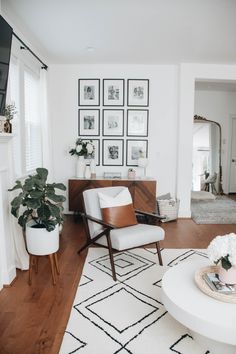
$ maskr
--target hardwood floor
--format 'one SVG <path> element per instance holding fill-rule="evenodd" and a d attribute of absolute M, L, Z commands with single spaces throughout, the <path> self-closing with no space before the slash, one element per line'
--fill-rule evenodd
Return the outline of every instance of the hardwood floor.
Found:
<path fill-rule="evenodd" d="M 17 271 L 17 278 L 13 283 L 11 287 L 5 288 L 0 292 L 0 354 L 58 354 L 61 342 L 67 323 L 74 297 L 80 278 L 86 256 L 86 251 L 79 257 L 76 250 L 84 243 L 85 237 L 82 225 L 74 223 L 72 217 L 68 216 L 66 220 L 60 242 L 60 250 L 58 255 L 60 270 L 60 275 L 55 286 L 52 285 L 50 269 L 50 265 L 47 257 L 41 257 L 39 261 L 39 271 L 37 275 L 33 273 L 32 282 L 32 287 L 28 285 L 28 271 Z M 222 235 L 231 232 L 236 232 L 236 225 L 197 225 L 190 219 L 180 219 L 176 221 L 160 225 L 166 230 L 166 235 L 165 239 L 162 243 L 162 247 L 169 248 L 206 248 L 212 238 L 218 235 Z"/>

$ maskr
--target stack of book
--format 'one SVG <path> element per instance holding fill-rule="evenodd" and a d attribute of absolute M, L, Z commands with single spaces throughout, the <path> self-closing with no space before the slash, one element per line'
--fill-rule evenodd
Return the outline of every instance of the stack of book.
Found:
<path fill-rule="evenodd" d="M 210 288 L 212 290 L 222 294 L 230 294 L 228 295 L 236 294 L 236 285 L 227 284 L 223 283 L 219 280 L 218 274 L 214 273 L 205 273 L 203 276 L 203 278 L 207 284 Z"/>

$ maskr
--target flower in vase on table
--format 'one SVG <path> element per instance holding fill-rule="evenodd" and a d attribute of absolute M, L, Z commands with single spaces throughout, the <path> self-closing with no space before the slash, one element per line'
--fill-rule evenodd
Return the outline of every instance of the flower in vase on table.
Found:
<path fill-rule="evenodd" d="M 75 147 L 70 149 L 69 153 L 72 155 L 83 156 L 86 158 L 89 158 L 94 157 L 95 149 L 95 147 L 92 140 L 83 140 L 80 138 L 79 138 L 76 140 Z"/>
<path fill-rule="evenodd" d="M 229 270 L 232 267 L 236 267 L 236 234 L 232 233 L 225 235 L 216 237 L 212 240 L 207 249 L 207 253 L 210 260 L 216 264 L 221 263 L 221 265 L 225 270 Z"/>

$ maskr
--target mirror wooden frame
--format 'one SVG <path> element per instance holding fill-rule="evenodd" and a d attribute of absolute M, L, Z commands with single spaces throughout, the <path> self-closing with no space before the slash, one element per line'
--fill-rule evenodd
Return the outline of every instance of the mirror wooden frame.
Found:
<path fill-rule="evenodd" d="M 212 123 L 216 124 L 219 128 L 219 179 L 218 194 L 225 194 L 223 193 L 222 182 L 222 164 L 221 160 L 222 146 L 222 132 L 221 125 L 217 122 L 198 115 L 194 115 L 194 123 Z"/>

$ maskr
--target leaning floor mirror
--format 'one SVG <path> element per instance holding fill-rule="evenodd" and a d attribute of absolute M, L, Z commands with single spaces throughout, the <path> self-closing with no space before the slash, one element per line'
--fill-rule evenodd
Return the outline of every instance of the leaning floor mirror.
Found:
<path fill-rule="evenodd" d="M 193 139 L 193 149 L 192 172 L 192 191 L 201 191 L 203 190 L 208 191 L 214 194 L 223 194 L 222 183 L 222 176 L 221 153 L 221 142 L 222 138 L 221 133 L 221 127 L 219 123 L 197 115 L 194 116 Z"/>

